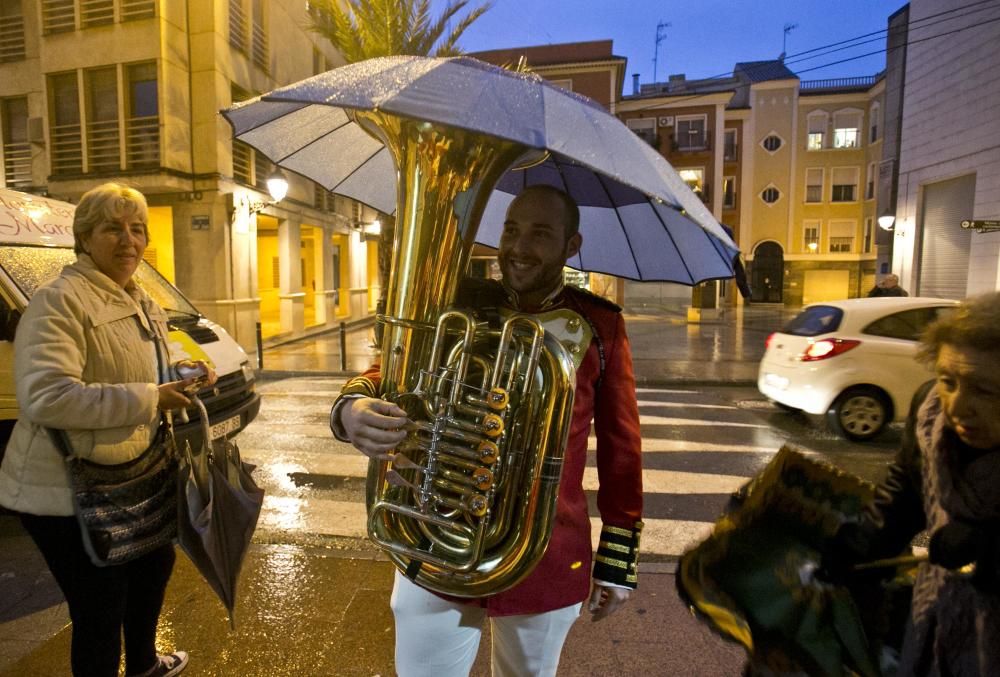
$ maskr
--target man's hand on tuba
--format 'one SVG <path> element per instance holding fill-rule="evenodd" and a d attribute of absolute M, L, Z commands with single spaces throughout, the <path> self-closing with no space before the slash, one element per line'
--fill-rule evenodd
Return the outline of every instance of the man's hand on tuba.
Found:
<path fill-rule="evenodd" d="M 404 410 L 392 403 L 376 398 L 362 397 L 344 401 L 339 411 L 340 422 L 351 443 L 360 451 L 370 457 L 378 457 L 393 449 L 404 440 L 407 434 L 405 427 L 409 422 Z"/>

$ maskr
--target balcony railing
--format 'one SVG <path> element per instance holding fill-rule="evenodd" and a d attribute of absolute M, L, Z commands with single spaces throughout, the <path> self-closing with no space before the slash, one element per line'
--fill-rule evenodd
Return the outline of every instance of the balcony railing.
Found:
<path fill-rule="evenodd" d="M 75 28 L 75 17 L 74 0 L 42 0 L 42 11 L 43 33 L 47 34 L 60 32 L 73 31 Z"/>
<path fill-rule="evenodd" d="M 126 162 L 128 168 L 154 167 L 159 165 L 160 159 L 159 136 L 159 116 L 145 116 L 126 119 Z"/>
<path fill-rule="evenodd" d="M 242 8 L 242 3 L 238 0 L 230 0 L 229 4 L 229 44 L 234 48 L 244 53 L 247 51 L 246 39 L 247 33 L 247 23 L 246 16 Z"/>
<path fill-rule="evenodd" d="M 3 17 L 0 21 L 0 62 L 7 62 L 24 60 L 26 56 L 24 19 L 22 15 Z"/>
<path fill-rule="evenodd" d="M 235 181 L 248 185 L 251 183 L 252 152 L 250 147 L 245 144 L 238 141 L 233 141 L 232 153 L 233 157 L 233 177 Z"/>
<path fill-rule="evenodd" d="M 267 179 L 271 173 L 273 166 L 271 162 L 266 156 L 259 152 L 254 152 L 254 180 L 253 185 L 262 191 L 267 192 Z"/>
<path fill-rule="evenodd" d="M 120 153 L 120 141 L 118 119 L 96 122 L 92 122 L 87 125 L 88 138 L 87 143 L 88 171 L 95 172 L 117 171 L 121 168 Z"/>
<path fill-rule="evenodd" d="M 121 22 L 129 21 L 155 17 L 155 0 L 121 0 Z"/>
<path fill-rule="evenodd" d="M 85 28 L 102 25 L 112 24 L 114 21 L 114 4 L 113 0 L 80 0 L 80 14 L 81 26 Z"/>
<path fill-rule="evenodd" d="M 799 87 L 801 91 L 824 89 L 857 88 L 862 87 L 870 87 L 883 75 L 880 73 L 875 75 L 843 78 L 837 78 L 814 80 L 807 80 L 801 81 Z"/>
<path fill-rule="evenodd" d="M 711 150 L 711 144 L 708 136 L 701 138 L 693 138 L 684 140 L 682 144 L 679 140 L 674 140 L 671 144 L 671 151 L 676 152 L 699 152 Z"/>
<path fill-rule="evenodd" d="M 267 36 L 261 23 L 254 22 L 252 30 L 252 59 L 254 64 L 266 73 L 269 69 L 268 54 L 268 45 Z"/>
<path fill-rule="evenodd" d="M 79 123 L 54 125 L 50 129 L 51 153 L 52 173 L 56 175 L 82 173 L 83 169 L 83 158 L 82 129 Z"/>
<path fill-rule="evenodd" d="M 31 175 L 31 152 L 30 143 L 25 141 L 8 143 L 3 145 L 3 157 L 5 181 L 6 187 L 16 189 L 28 187 L 32 184 Z"/>

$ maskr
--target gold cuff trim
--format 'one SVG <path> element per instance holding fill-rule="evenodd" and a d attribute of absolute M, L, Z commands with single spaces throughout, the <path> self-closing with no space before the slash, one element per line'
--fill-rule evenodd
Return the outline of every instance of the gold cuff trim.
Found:
<path fill-rule="evenodd" d="M 631 552 L 632 550 L 631 546 L 602 540 L 599 543 L 599 549 L 606 549 L 627 554 Z"/>
<path fill-rule="evenodd" d="M 597 554 L 595 560 L 604 564 L 620 569 L 628 569 L 630 565 L 629 563 L 624 561 L 610 558 Z"/>

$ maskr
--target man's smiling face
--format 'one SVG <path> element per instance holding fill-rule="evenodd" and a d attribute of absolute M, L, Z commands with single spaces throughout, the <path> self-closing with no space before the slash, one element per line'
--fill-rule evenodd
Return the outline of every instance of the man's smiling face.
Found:
<path fill-rule="evenodd" d="M 528 307 L 537 306 L 559 285 L 566 260 L 578 252 L 582 239 L 578 232 L 567 238 L 567 225 L 568 217 L 565 206 L 558 196 L 549 192 L 528 190 L 516 198 L 509 207 L 499 245 L 499 262 L 505 283 L 517 293 L 521 305 Z"/>

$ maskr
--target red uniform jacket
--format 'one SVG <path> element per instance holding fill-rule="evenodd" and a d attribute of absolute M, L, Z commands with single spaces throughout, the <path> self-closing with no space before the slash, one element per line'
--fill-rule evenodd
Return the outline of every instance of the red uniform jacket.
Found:
<path fill-rule="evenodd" d="M 595 335 L 577 372 L 574 408 L 563 467 L 553 531 L 546 553 L 526 579 L 509 590 L 485 598 L 459 601 L 483 605 L 490 615 L 515 615 L 544 612 L 581 602 L 589 596 L 593 547 L 587 500 L 582 486 L 592 422 L 597 440 L 596 459 L 599 481 L 597 504 L 605 530 L 627 535 L 622 543 L 631 544 L 631 555 L 618 555 L 620 561 L 598 573 L 597 578 L 634 587 L 642 502 L 641 441 L 634 375 L 629 343 L 620 309 L 606 300 L 573 287 L 566 287 L 545 310 L 565 307 L 578 313 L 588 321 Z M 378 390 L 379 369 L 375 365 L 359 378 Z"/>

